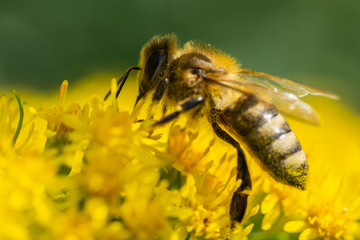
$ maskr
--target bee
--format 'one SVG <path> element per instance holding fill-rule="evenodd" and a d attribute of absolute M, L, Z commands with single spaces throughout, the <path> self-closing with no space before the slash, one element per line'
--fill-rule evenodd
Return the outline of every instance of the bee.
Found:
<path fill-rule="evenodd" d="M 230 205 L 230 217 L 232 221 L 241 222 L 246 212 L 248 193 L 251 188 L 251 180 L 244 153 L 241 144 L 245 145 L 256 158 L 261 167 L 273 177 L 276 181 L 304 190 L 306 186 L 308 171 L 306 156 L 298 139 L 281 113 L 293 116 L 311 123 L 318 124 L 319 120 L 315 111 L 299 98 L 308 95 L 317 95 L 337 100 L 337 96 L 326 91 L 265 73 L 244 69 L 232 58 L 208 45 L 189 41 L 182 48 L 178 48 L 176 37 L 173 33 L 165 36 L 156 36 L 143 46 L 140 56 L 139 67 L 132 67 L 118 80 L 117 98 L 130 72 L 135 70 L 139 71 L 138 78 L 139 87 L 135 107 L 142 98 L 151 97 L 153 105 L 162 101 L 163 105 L 163 117 L 154 125 L 161 125 L 173 120 L 188 111 L 192 120 L 201 115 L 206 116 L 215 134 L 221 139 L 234 147 L 237 151 L 237 179 L 241 179 L 241 184 L 232 197 Z M 167 106 L 176 105 L 178 110 L 166 115 Z"/>

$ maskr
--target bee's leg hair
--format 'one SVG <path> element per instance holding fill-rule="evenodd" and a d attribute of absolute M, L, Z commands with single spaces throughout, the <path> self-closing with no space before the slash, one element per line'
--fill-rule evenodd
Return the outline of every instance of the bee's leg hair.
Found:
<path fill-rule="evenodd" d="M 212 122 L 212 126 L 214 131 L 218 137 L 227 142 L 237 149 L 237 178 L 242 180 L 240 187 L 235 191 L 232 197 L 230 209 L 230 216 L 232 221 L 241 222 L 244 216 L 246 210 L 248 194 L 247 194 L 242 191 L 251 189 L 251 181 L 250 176 L 246 162 L 244 153 L 239 144 L 236 140 L 235 140 L 226 132 L 215 122 Z"/>
<path fill-rule="evenodd" d="M 121 84 L 120 85 L 116 93 L 116 98 L 117 98 L 121 91 L 131 71 L 136 70 L 140 70 L 140 68 L 138 67 L 131 67 L 127 69 L 127 70 L 120 78 L 117 82 L 117 85 Z M 111 90 L 109 90 L 105 96 L 104 99 L 105 102 L 109 96 L 111 92 Z"/>
<path fill-rule="evenodd" d="M 181 105 L 180 106 L 180 110 L 177 111 L 165 116 L 157 122 L 156 121 L 155 125 L 161 125 L 166 123 L 178 117 L 180 114 L 192 109 L 195 107 L 199 106 L 200 104 L 204 102 L 204 98 L 200 96 L 189 100 L 184 103 Z"/>

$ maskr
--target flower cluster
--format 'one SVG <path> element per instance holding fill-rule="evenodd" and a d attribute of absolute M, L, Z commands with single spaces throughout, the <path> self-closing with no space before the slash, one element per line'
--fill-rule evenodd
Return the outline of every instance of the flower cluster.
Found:
<path fill-rule="evenodd" d="M 231 197 L 242 181 L 236 179 L 236 150 L 216 137 L 205 118 L 190 127 L 181 120 L 156 128 L 153 120 L 138 121 L 138 113 L 120 110 L 121 104 L 115 98 L 116 84 L 113 80 L 111 99 L 105 102 L 94 96 L 83 105 L 77 103 L 65 104 L 68 84 L 65 80 L 60 89 L 59 100 L 55 105 L 38 107 L 24 105 L 17 96 L 4 95 L 0 99 L 0 239 L 213 239 L 263 239 L 267 238 L 288 239 L 295 237 L 302 239 L 325 238 L 360 239 L 360 166 L 356 162 L 360 157 L 360 119 L 340 105 L 333 103 L 331 108 L 321 110 L 322 101 L 313 101 L 315 108 L 319 109 L 323 122 L 322 126 L 317 127 L 290 120 L 290 124 L 299 138 L 308 157 L 311 175 L 305 192 L 277 183 L 255 164 L 251 156 L 246 154 L 253 184 L 246 214 L 242 223 L 231 223 L 229 212 Z"/>

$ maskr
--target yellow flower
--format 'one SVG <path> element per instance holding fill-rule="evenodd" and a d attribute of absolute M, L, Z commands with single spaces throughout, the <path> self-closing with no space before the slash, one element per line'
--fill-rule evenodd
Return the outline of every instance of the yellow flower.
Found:
<path fill-rule="evenodd" d="M 52 155 L 47 153 L 42 155 L 39 151 L 38 133 L 33 124 L 29 124 L 29 117 L 25 118 L 24 124 L 21 124 L 21 133 L 14 146 L 10 143 L 16 131 L 14 126 L 18 125 L 19 113 L 19 106 L 15 104 L 14 98 L 1 97 L 0 116 L 1 143 L 0 154 L 0 236 L 1 239 L 28 239 L 38 226 L 35 223 L 43 223 L 49 221 L 53 216 L 51 203 L 44 192 L 47 187 L 57 183 L 56 175 L 57 163 L 53 161 L 48 161 L 47 158 L 56 158 Z M 25 113 L 29 113 L 26 109 Z"/>
<path fill-rule="evenodd" d="M 14 147 L 11 143 L 19 123 L 20 109 L 14 98 L 3 96 L 0 100 L 0 239 L 170 239 L 174 240 L 197 239 L 293 239 L 296 235 L 301 239 L 355 239 L 360 238 L 360 184 L 359 180 L 360 166 L 357 162 L 360 157 L 360 119 L 338 103 L 324 100 L 310 100 L 322 119 L 321 126 L 311 126 L 289 118 L 289 122 L 307 154 L 310 172 L 306 190 L 302 191 L 278 183 L 259 167 L 247 152 L 246 156 L 253 184 L 246 214 L 242 223 L 232 223 L 229 214 L 231 197 L 242 181 L 236 179 L 236 150 L 217 137 L 206 119 L 190 122 L 183 116 L 165 126 L 154 127 L 152 119 L 134 123 L 134 119 L 145 119 L 152 114 L 143 109 L 129 113 L 121 109 L 131 110 L 136 87 L 130 82 L 126 86 L 131 89 L 121 94 L 119 101 L 115 99 L 116 84 L 113 79 L 111 97 L 105 102 L 83 90 L 82 85 L 68 94 L 66 80 L 61 87 L 59 99 L 53 106 L 24 105 L 24 121 Z M 101 86 L 98 94 L 106 93 L 106 88 Z M 85 86 L 100 86 L 97 82 Z M 74 99 L 73 103 L 67 104 L 68 99 Z M 138 104 L 151 105 L 147 102 Z"/>
<path fill-rule="evenodd" d="M 244 229 L 240 226 L 234 231 L 231 227 L 231 223 L 229 214 L 231 198 L 234 192 L 240 184 L 239 180 L 236 184 L 236 159 L 235 150 L 230 147 L 225 145 L 221 140 L 215 138 L 215 134 L 211 134 L 207 131 L 197 131 L 186 127 L 182 128 L 178 125 L 174 125 L 170 130 L 167 153 L 171 156 L 171 164 L 179 172 L 175 173 L 167 170 L 168 175 L 180 174 L 184 176 L 177 179 L 178 188 L 180 188 L 181 196 L 182 200 L 180 205 L 182 209 L 187 209 L 189 215 L 181 221 L 186 225 L 185 231 L 193 234 L 190 236 L 201 237 L 208 239 L 220 238 L 245 239 L 251 231 L 253 224 Z M 250 208 L 244 221 L 257 213 L 258 206 Z M 227 155 L 225 151 L 219 151 L 219 149 L 228 149 L 231 154 Z M 206 128 L 206 122 L 201 122 L 201 126 Z M 184 184 L 180 182 L 185 180 Z"/>

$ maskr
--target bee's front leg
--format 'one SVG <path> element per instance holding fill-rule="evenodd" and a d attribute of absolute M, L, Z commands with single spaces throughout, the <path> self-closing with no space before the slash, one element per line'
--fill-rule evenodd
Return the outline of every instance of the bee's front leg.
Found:
<path fill-rule="evenodd" d="M 204 97 L 200 96 L 198 97 L 192 98 L 181 105 L 179 106 L 180 108 L 181 109 L 170 114 L 165 116 L 157 122 L 156 121 L 155 125 L 161 125 L 166 123 L 178 117 L 180 114 L 192 109 L 198 106 L 204 102 Z"/>
<path fill-rule="evenodd" d="M 242 180 L 240 187 L 235 191 L 232 197 L 230 208 L 230 217 L 232 221 L 241 222 L 244 216 L 246 211 L 248 194 L 244 193 L 244 190 L 251 190 L 251 181 L 250 176 L 246 162 L 244 153 L 240 146 L 238 142 L 234 139 L 226 132 L 215 122 L 215 121 L 211 123 L 214 131 L 218 137 L 227 142 L 237 149 L 237 178 Z"/>
<path fill-rule="evenodd" d="M 117 98 L 121 91 L 131 71 L 136 70 L 140 70 L 140 68 L 138 67 L 130 67 L 120 78 L 117 82 L 117 85 L 119 85 L 118 89 L 116 93 L 116 98 Z M 109 96 L 111 92 L 111 90 L 109 90 L 105 96 L 104 99 L 105 102 Z"/>

